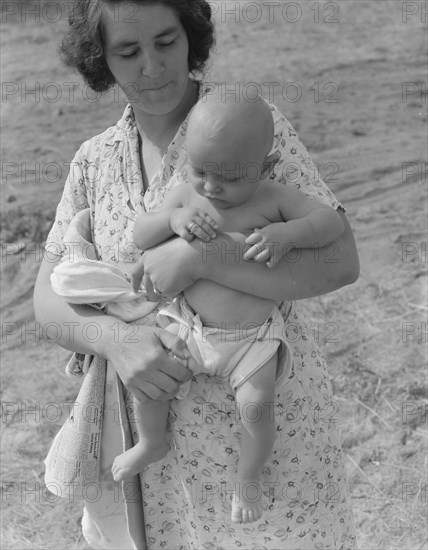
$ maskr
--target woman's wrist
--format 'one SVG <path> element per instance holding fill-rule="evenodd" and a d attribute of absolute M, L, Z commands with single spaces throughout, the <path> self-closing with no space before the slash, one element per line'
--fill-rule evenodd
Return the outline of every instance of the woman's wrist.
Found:
<path fill-rule="evenodd" d="M 93 344 L 94 354 L 102 357 L 108 360 L 111 359 L 119 343 L 129 335 L 126 331 L 129 329 L 129 325 L 118 318 L 108 315 L 104 315 L 103 317 L 98 319 L 96 323 L 98 332 L 97 338 L 94 340 Z"/>
<path fill-rule="evenodd" d="M 191 268 L 193 277 L 195 282 L 200 279 L 210 279 L 210 271 L 214 265 L 217 265 L 221 263 L 221 251 L 223 247 L 224 239 L 217 237 L 209 242 L 205 242 L 199 239 L 188 242 L 183 239 L 179 239 L 188 246 L 183 251 L 186 256 L 186 260 Z"/>

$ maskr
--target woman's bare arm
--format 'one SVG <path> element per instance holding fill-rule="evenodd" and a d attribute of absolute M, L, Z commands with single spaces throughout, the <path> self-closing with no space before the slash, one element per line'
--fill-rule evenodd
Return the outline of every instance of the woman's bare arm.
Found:
<path fill-rule="evenodd" d="M 345 214 L 340 212 L 345 228 L 343 234 L 333 243 L 318 249 L 303 249 L 291 251 L 288 257 L 283 257 L 276 268 L 270 269 L 263 264 L 242 261 L 242 256 L 245 249 L 245 236 L 238 234 L 220 235 L 209 243 L 204 243 L 198 240 L 188 243 L 181 239 L 175 239 L 145 252 L 143 258 L 145 273 L 160 292 L 173 297 L 199 279 L 208 279 L 219 284 L 257 296 L 276 301 L 302 299 L 327 293 L 357 281 L 359 274 L 359 263 L 357 251 L 351 228 Z"/>
<path fill-rule="evenodd" d="M 182 358 L 186 357 L 184 342 L 164 330 L 152 327 L 124 323 L 116 318 L 102 313 L 89 306 L 68 304 L 53 292 L 50 281 L 50 275 L 60 260 L 59 256 L 50 255 L 43 260 L 36 282 L 34 294 L 34 307 L 37 321 L 46 327 L 48 323 L 55 323 L 59 330 L 55 331 L 55 342 L 63 348 L 76 352 L 100 355 L 111 361 L 116 371 L 125 385 L 139 400 L 156 399 L 170 399 L 176 392 L 181 382 L 188 380 L 191 374 L 183 365 L 169 356 L 166 350 Z M 62 335 L 58 341 L 58 334 Z"/>
<path fill-rule="evenodd" d="M 331 292 L 356 281 L 359 275 L 359 265 L 358 256 L 352 232 L 345 215 L 341 214 L 345 227 L 344 233 L 334 242 L 318 249 L 291 249 L 274 270 L 267 268 L 265 264 L 233 261 L 227 262 L 227 248 L 232 249 L 233 243 L 221 242 L 215 258 L 206 255 L 205 277 L 219 284 L 244 291 L 248 293 L 278 301 L 283 299 L 290 300 L 303 299 Z M 233 234 L 228 236 L 235 241 L 237 247 L 243 251 L 243 237 L 238 234 Z"/>

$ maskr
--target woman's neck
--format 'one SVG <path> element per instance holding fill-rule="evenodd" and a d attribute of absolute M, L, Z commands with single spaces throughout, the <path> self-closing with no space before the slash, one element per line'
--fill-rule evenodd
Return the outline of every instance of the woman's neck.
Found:
<path fill-rule="evenodd" d="M 143 141 L 148 141 L 164 153 L 168 146 L 191 109 L 197 101 L 198 97 L 198 84 L 190 79 L 184 98 L 177 107 L 171 112 L 164 115 L 150 115 L 136 109 L 134 111 L 138 130 L 141 136 Z"/>

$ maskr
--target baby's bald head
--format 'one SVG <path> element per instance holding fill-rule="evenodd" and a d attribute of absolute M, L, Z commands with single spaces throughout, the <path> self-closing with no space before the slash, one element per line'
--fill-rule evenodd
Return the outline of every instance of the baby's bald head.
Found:
<path fill-rule="evenodd" d="M 244 156 L 261 165 L 272 148 L 274 129 L 272 114 L 266 102 L 259 96 L 252 101 L 241 99 L 237 103 L 234 98 L 224 94 L 220 91 L 204 96 L 195 106 L 190 117 L 187 132 L 187 144 L 190 155 L 193 146 L 200 146 L 202 141 L 207 148 L 215 148 L 226 153 L 234 152 L 240 159 Z"/>

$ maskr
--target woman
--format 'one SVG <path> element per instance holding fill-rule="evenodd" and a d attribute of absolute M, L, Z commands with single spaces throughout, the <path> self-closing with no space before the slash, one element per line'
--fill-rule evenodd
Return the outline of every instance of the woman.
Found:
<path fill-rule="evenodd" d="M 202 375 L 194 378 L 188 399 L 171 401 L 171 449 L 165 459 L 149 466 L 140 477 L 141 482 L 123 487 L 123 494 L 113 482 L 110 471 L 113 458 L 131 445 L 128 420 L 124 413 L 123 386 L 139 399 L 171 399 L 181 383 L 188 379 L 188 372 L 173 356 L 183 357 L 184 344 L 154 325 L 131 326 L 87 307 L 67 305 L 54 295 L 49 278 L 63 251 L 63 235 L 74 213 L 89 206 L 93 217 L 93 238 L 100 259 L 117 262 L 127 274 L 139 256 L 131 241 L 136 214 L 159 206 L 168 192 L 171 174 L 175 172 L 186 178 L 186 152 L 184 144 L 188 114 L 202 94 L 202 87 L 192 75 L 203 69 L 214 41 L 210 9 L 206 0 L 125 1 L 75 0 L 69 35 L 62 47 L 68 63 L 79 70 L 93 90 L 104 91 L 117 82 L 131 101 L 117 125 L 82 145 L 75 157 L 47 244 L 48 254 L 41 267 L 35 290 L 35 309 L 38 322 L 65 325 L 60 343 L 65 349 L 106 358 L 107 378 L 101 450 L 100 496 L 85 503 L 83 531 L 90 544 L 97 548 L 202 549 L 353 548 L 354 536 L 342 458 L 334 421 L 332 394 L 324 362 L 293 300 L 329 292 L 355 281 L 358 275 L 358 257 L 350 228 L 343 211 L 339 210 L 347 228 L 336 244 L 336 262 L 323 262 L 323 248 L 317 260 L 312 251 L 304 250 L 299 261 L 286 257 L 274 271 L 260 264 L 239 262 L 239 247 L 245 236 L 218 237 L 209 251 L 199 243 L 176 239 L 144 253 L 145 282 L 170 298 L 202 277 L 226 286 L 281 302 L 294 352 L 294 365 L 287 380 L 277 389 L 274 406 L 277 438 L 272 456 L 266 465 L 262 490 L 270 505 L 261 521 L 250 526 L 230 525 L 230 501 L 237 458 L 239 431 L 231 389 L 223 381 Z M 271 180 L 283 183 L 288 161 L 301 167 L 300 189 L 337 209 L 341 207 L 322 181 L 313 179 L 315 168 L 287 120 L 272 106 L 276 132 L 274 150 L 281 156 Z M 97 322 L 100 337 L 91 344 L 82 331 L 76 330 L 70 342 L 68 327 L 81 327 Z"/>

